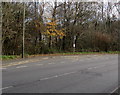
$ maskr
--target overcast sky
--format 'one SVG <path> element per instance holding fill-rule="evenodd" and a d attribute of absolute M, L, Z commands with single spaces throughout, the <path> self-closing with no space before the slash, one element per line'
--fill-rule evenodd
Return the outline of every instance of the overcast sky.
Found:
<path fill-rule="evenodd" d="M 112 2 L 119 2 L 120 0 L 65 0 L 67 1 L 82 2 L 93 2 L 91 1 L 100 2 L 109 2 L 107 1 Z M 17 1 L 18 2 L 28 2 L 41 1 L 56 1 L 54 0 L 0 0 L 0 1 L 5 2 Z M 64 1 L 64 0 L 57 0 L 57 2 L 59 2 Z"/>

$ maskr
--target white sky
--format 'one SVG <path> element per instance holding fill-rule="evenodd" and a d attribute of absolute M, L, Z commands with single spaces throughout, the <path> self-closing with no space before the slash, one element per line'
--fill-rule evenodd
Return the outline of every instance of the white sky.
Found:
<path fill-rule="evenodd" d="M 120 0 L 65 0 L 70 2 L 72 1 L 73 2 L 119 2 Z M 56 1 L 54 0 L 0 0 L 0 1 L 5 2 L 9 2 L 13 1 L 20 2 L 29 2 L 42 1 L 49 1 L 47 2 L 52 1 Z M 57 2 L 66 1 L 64 0 L 57 0 Z"/>

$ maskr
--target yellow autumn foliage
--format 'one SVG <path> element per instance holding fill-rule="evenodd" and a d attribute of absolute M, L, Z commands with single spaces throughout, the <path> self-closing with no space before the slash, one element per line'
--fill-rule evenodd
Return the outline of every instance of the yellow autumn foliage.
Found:
<path fill-rule="evenodd" d="M 46 26 L 43 26 L 40 22 L 36 22 L 35 25 L 35 26 L 38 30 L 42 28 L 42 27 L 45 29 L 41 29 L 45 31 L 41 33 L 43 33 L 43 34 L 49 37 L 50 36 L 58 37 L 62 39 L 63 37 L 64 35 L 65 37 L 65 33 L 63 31 L 66 29 L 56 29 L 58 28 L 57 25 L 57 20 L 54 20 L 53 18 L 49 18 L 47 19 L 51 21 L 47 23 L 46 22 Z"/>
<path fill-rule="evenodd" d="M 51 33 L 51 36 L 56 36 L 56 33 Z"/>
<path fill-rule="evenodd" d="M 50 35 L 50 32 L 47 30 L 45 33 L 45 34 Z"/>

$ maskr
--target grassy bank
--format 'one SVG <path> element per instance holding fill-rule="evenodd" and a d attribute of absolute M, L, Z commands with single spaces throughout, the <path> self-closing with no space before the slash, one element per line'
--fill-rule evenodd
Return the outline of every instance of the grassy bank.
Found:
<path fill-rule="evenodd" d="M 0 55 L 0 59 L 5 60 L 13 59 L 20 58 L 20 56 L 12 55 L 2 55 L 1 57 Z"/>
<path fill-rule="evenodd" d="M 25 58 L 33 57 L 38 56 L 51 56 L 64 55 L 76 55 L 89 54 L 120 54 L 120 51 L 111 51 L 107 52 L 71 52 L 61 53 L 47 54 L 42 54 L 30 55 L 26 54 L 28 55 L 25 55 Z M 17 59 L 22 57 L 19 55 L 15 56 L 17 55 L 2 55 L 4 56 L 0 56 L 0 59 L 4 60 Z"/>
<path fill-rule="evenodd" d="M 119 54 L 120 52 L 120 51 L 110 51 L 106 52 L 73 52 L 63 53 L 59 53 L 64 55 L 65 53 L 65 55 L 68 54 Z"/>

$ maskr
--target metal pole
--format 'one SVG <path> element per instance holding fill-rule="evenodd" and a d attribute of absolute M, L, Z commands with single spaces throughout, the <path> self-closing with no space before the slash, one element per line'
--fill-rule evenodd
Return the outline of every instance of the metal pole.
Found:
<path fill-rule="evenodd" d="M 23 5 L 24 9 L 23 14 L 23 37 L 22 50 L 22 58 L 24 58 L 24 42 L 25 30 L 25 2 L 23 2 L 24 7 Z"/>
<path fill-rule="evenodd" d="M 75 40 L 76 42 L 76 36 L 74 36 L 73 43 L 73 52 L 75 52 L 76 45 Z"/>

